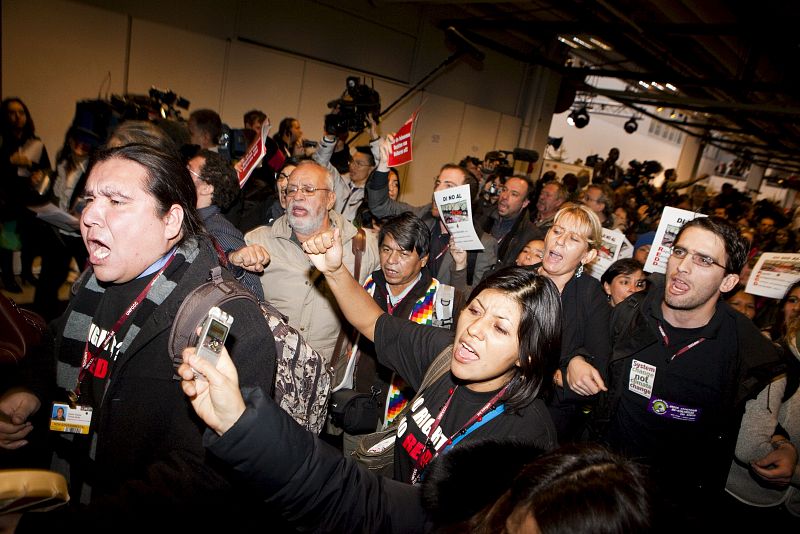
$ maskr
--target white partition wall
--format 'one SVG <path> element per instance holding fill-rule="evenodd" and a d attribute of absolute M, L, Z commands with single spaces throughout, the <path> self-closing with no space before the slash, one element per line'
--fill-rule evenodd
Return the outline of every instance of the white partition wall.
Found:
<path fill-rule="evenodd" d="M 121 92 L 125 70 L 125 56 L 127 29 L 127 17 L 121 14 L 80 4 L 49 0 L 2 1 L 2 48 L 3 98 L 14 96 L 22 98 L 30 110 L 39 135 L 43 140 L 53 161 L 64 140 L 64 137 L 75 112 L 77 100 L 96 98 L 101 94 Z"/>
<path fill-rule="evenodd" d="M 174 91 L 191 102 L 190 110 L 209 107 L 219 112 L 224 122 L 233 128 L 242 127 L 242 114 L 251 109 L 261 109 L 271 117 L 275 128 L 284 116 L 298 117 L 308 139 L 320 139 L 328 102 L 343 94 L 347 76 L 361 76 L 380 93 L 384 109 L 450 52 L 441 45 L 442 33 L 432 28 L 420 29 L 409 19 L 388 26 L 373 22 L 355 25 L 365 36 L 344 48 L 341 62 L 331 55 L 330 64 L 319 60 L 321 50 L 341 41 L 341 36 L 331 40 L 324 30 L 341 31 L 349 18 L 359 20 L 355 1 L 337 7 L 302 1 L 304 12 L 293 18 L 285 14 L 299 7 L 286 7 L 278 15 L 263 5 L 251 6 L 243 1 L 224 8 L 213 2 L 178 2 L 165 10 L 150 11 L 152 0 L 122 0 L 106 9 L 101 1 L 72 2 L 63 0 L 5 0 L 2 4 L 3 96 L 19 96 L 30 106 L 39 133 L 54 158 L 74 115 L 76 101 L 124 93 L 146 94 L 151 87 Z M 415 161 L 401 169 L 403 199 L 411 204 L 429 203 L 433 178 L 443 163 L 456 162 L 468 154 L 481 157 L 489 150 L 514 148 L 519 135 L 520 119 L 510 114 L 518 103 L 520 63 L 489 53 L 483 71 L 461 63 L 444 71 L 426 91 L 416 92 L 382 118 L 382 133 L 395 132 L 416 109 L 420 109 L 413 147 Z M 367 72 L 386 71 L 387 78 L 373 77 L 339 64 L 360 64 Z M 311 21 L 315 14 L 337 11 L 334 24 Z M 386 7 L 401 13 L 415 14 L 414 8 Z M 304 46 L 297 48 L 283 38 L 290 35 Z M 249 38 L 276 48 L 244 42 L 237 37 Z M 352 146 L 368 142 L 364 134 Z M 502 84 L 497 84 L 504 70 L 509 71 Z M 390 78 L 411 80 L 409 86 Z M 273 16 L 262 28 L 258 21 Z"/>

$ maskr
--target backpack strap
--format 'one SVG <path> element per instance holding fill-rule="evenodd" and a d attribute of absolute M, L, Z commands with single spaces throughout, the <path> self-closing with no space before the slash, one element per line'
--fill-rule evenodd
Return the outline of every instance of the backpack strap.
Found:
<path fill-rule="evenodd" d="M 221 266 L 216 266 L 210 270 L 210 281 L 199 286 L 186 295 L 175 316 L 169 338 L 168 345 L 175 370 L 182 362 L 182 352 L 185 347 L 194 345 L 197 341 L 197 330 L 204 320 L 211 307 L 220 306 L 232 300 L 244 298 L 253 301 L 256 305 L 260 304 L 256 298 L 239 284 L 223 279 Z M 270 308 L 274 309 L 271 304 L 267 304 Z M 176 373 L 173 378 L 179 379 Z"/>
<path fill-rule="evenodd" d="M 439 283 L 435 300 L 435 317 L 437 326 L 441 325 L 450 324 L 451 320 L 453 316 L 455 296 L 455 287 L 447 284 Z"/>
<path fill-rule="evenodd" d="M 360 274 L 362 258 L 363 254 L 366 249 L 366 234 L 364 228 L 359 228 L 351 243 L 353 253 L 355 258 L 353 275 L 356 281 L 360 281 Z M 335 368 L 341 353 L 345 340 L 348 336 L 348 329 L 344 325 L 338 334 L 330 364 L 331 368 Z"/>
<path fill-rule="evenodd" d="M 450 363 L 452 355 L 453 345 L 450 344 L 438 354 L 436 358 L 431 363 L 425 373 L 423 380 L 414 396 L 405 406 L 400 413 L 394 417 L 391 424 L 385 428 L 390 428 L 397 425 L 409 411 L 411 407 L 424 391 L 450 371 Z"/>

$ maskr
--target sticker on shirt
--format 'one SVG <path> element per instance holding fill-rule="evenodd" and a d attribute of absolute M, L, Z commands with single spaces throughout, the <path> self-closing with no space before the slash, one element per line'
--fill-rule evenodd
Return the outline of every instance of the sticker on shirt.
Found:
<path fill-rule="evenodd" d="M 652 399 L 648 406 L 648 411 L 659 416 L 675 420 L 693 422 L 697 421 L 701 413 L 702 409 L 681 405 L 660 399 Z"/>
<path fill-rule="evenodd" d="M 92 408 L 87 406 L 70 406 L 69 404 L 53 403 L 52 411 L 49 428 L 52 431 L 79 434 L 88 434 L 92 416 Z"/>
<path fill-rule="evenodd" d="M 629 379 L 629 390 L 642 396 L 648 399 L 652 396 L 654 380 L 656 373 L 656 366 L 647 364 L 643 362 L 633 359 Z"/>

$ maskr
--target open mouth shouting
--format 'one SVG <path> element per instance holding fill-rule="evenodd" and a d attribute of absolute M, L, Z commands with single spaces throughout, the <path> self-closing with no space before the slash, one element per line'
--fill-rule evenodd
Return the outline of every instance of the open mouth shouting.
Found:
<path fill-rule="evenodd" d="M 111 253 L 110 249 L 103 241 L 93 238 L 89 238 L 86 242 L 87 249 L 89 253 L 89 260 L 92 265 L 98 265 L 103 264 L 106 259 Z"/>
<path fill-rule="evenodd" d="M 457 345 L 456 349 L 453 354 L 454 359 L 460 363 L 464 364 L 479 360 L 480 358 L 475 349 L 468 344 L 462 341 Z"/>
<path fill-rule="evenodd" d="M 669 293 L 673 295 L 678 296 L 685 294 L 691 289 L 688 283 L 676 276 L 670 277 L 670 282 L 668 288 Z"/>

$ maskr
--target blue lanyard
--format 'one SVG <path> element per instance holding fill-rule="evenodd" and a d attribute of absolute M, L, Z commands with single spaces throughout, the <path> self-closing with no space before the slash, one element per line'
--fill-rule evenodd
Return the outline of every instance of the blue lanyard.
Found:
<path fill-rule="evenodd" d="M 505 407 L 503 402 L 481 418 L 477 420 L 460 435 L 449 444 L 444 450 L 445 454 L 473 431 L 476 430 L 504 412 Z"/>

